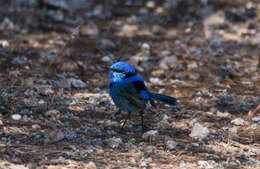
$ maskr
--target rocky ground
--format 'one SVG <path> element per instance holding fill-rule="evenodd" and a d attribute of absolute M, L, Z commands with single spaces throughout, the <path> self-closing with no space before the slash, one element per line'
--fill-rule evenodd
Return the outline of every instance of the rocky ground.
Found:
<path fill-rule="evenodd" d="M 55 0 L 16 0 L 10 1 L 2 0 L 0 6 L 0 169 L 17 168 L 21 169 L 46 168 L 50 169 L 67 168 L 107 168 L 156 168 L 175 169 L 220 168 L 255 169 L 260 168 L 260 65 L 260 51 L 258 45 L 260 41 L 260 2 L 245 0 L 228 1 L 224 0 L 186 0 L 146 1 L 142 0 L 108 1 L 79 0 L 75 1 Z M 145 80 L 151 91 L 165 94 L 179 99 L 180 103 L 174 108 L 158 103 L 156 110 L 149 105 L 145 112 L 145 121 L 150 131 L 141 131 L 139 115 L 133 114 L 124 131 L 120 129 L 126 113 L 114 118 L 113 114 L 117 111 L 107 93 L 108 83 L 108 66 L 119 60 L 127 61 L 135 66 L 139 73 Z"/>

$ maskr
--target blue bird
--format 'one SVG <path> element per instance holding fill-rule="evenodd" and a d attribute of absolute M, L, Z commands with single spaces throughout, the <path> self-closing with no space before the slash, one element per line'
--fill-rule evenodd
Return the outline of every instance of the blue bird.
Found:
<path fill-rule="evenodd" d="M 144 128 L 143 112 L 146 106 L 149 101 L 151 105 L 155 107 L 154 100 L 159 101 L 172 106 L 176 105 L 178 102 L 176 98 L 171 97 L 159 94 L 151 93 L 145 85 L 142 78 L 138 76 L 133 66 L 125 62 L 117 62 L 110 67 L 109 78 L 109 93 L 112 99 L 115 104 L 119 109 L 118 113 L 124 111 L 128 113 L 128 115 L 124 122 L 122 127 L 124 127 L 132 112 L 138 112 L 141 117 L 141 123 L 143 130 Z"/>

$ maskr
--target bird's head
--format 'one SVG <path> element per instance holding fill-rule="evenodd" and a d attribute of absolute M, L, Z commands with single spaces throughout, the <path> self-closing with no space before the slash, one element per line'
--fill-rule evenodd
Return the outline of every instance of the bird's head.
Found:
<path fill-rule="evenodd" d="M 118 62 L 114 64 L 110 67 L 110 82 L 119 82 L 128 77 L 132 76 L 136 74 L 134 67 L 129 64 L 125 62 Z"/>

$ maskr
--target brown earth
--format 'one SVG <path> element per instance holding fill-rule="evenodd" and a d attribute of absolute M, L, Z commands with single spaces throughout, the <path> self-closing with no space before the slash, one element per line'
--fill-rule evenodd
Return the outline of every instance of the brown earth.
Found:
<path fill-rule="evenodd" d="M 204 1 L 200 0 L 168 1 L 116 1 L 112 4 L 107 1 L 79 1 L 75 4 L 64 1 L 33 0 L 27 1 L 17 0 L 0 2 L 0 156 L 0 168 L 46 168 L 50 169 L 59 168 L 208 168 L 260 168 L 260 78 L 259 61 L 260 51 L 258 45 L 260 41 L 260 3 L 256 1 Z M 134 113 L 124 129 L 120 128 L 126 114 L 112 119 L 113 115 L 117 110 L 107 93 L 108 83 L 108 67 L 118 60 L 127 61 L 135 66 L 139 73 L 145 80 L 151 91 L 168 95 L 179 99 L 180 103 L 174 108 L 159 104 L 155 110 L 149 105 L 145 112 L 145 121 L 147 126 L 158 133 L 145 138 L 140 126 L 140 117 Z"/>

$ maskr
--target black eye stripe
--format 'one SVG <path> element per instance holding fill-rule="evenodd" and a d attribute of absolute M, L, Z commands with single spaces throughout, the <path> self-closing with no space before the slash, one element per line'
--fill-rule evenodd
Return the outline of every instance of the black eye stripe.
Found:
<path fill-rule="evenodd" d="M 127 76 L 125 77 L 129 77 L 137 74 L 135 72 L 133 73 L 129 73 L 125 72 L 122 70 L 114 69 L 110 69 L 114 72 L 123 73 Z"/>
<path fill-rule="evenodd" d="M 110 69 L 114 72 L 125 73 L 124 71 L 115 69 Z"/>

